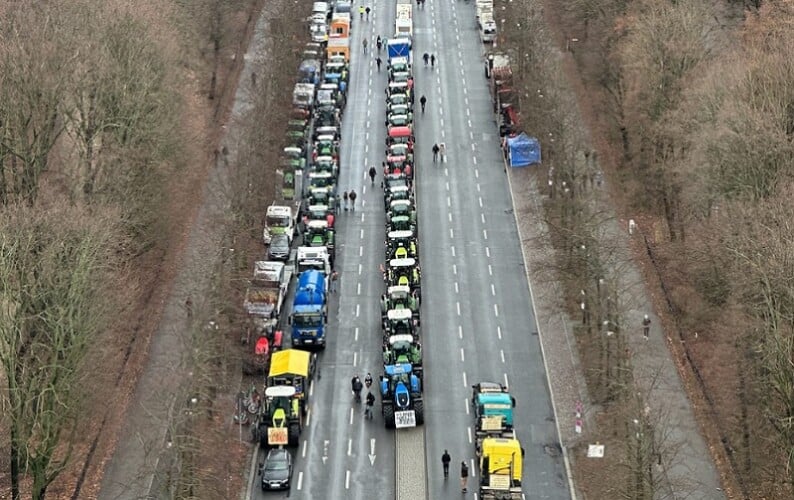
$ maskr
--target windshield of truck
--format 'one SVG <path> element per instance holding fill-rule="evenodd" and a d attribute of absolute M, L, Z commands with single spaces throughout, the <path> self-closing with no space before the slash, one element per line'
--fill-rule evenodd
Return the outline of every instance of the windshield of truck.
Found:
<path fill-rule="evenodd" d="M 322 314 L 296 314 L 293 318 L 293 325 L 300 328 L 313 327 L 318 327 L 322 325 Z"/>
<path fill-rule="evenodd" d="M 279 216 L 271 215 L 266 217 L 266 224 L 270 227 L 288 227 L 290 223 L 290 218 L 287 216 Z"/>

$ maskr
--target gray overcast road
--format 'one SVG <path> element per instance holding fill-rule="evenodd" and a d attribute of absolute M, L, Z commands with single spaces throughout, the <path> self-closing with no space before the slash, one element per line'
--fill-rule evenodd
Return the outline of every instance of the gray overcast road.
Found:
<path fill-rule="evenodd" d="M 473 4 L 443 0 L 414 11 L 414 45 L 416 96 L 427 95 L 427 115 L 416 109 L 418 211 L 423 282 L 422 326 L 425 358 L 426 443 L 430 500 L 461 497 L 457 477 L 459 461 L 475 458 L 469 432 L 474 420 L 469 413 L 470 384 L 485 380 L 508 383 L 517 401 L 515 426 L 525 452 L 523 480 L 526 499 L 570 499 L 555 425 L 517 233 L 482 63 L 482 50 L 475 24 Z M 355 188 L 363 205 L 339 218 L 337 265 L 340 275 L 340 295 L 332 297 L 328 346 L 320 359 L 321 378 L 314 383 L 310 426 L 301 439 L 290 497 L 307 498 L 394 499 L 394 434 L 384 429 L 378 410 L 374 422 L 362 422 L 362 407 L 352 405 L 349 384 L 352 374 L 370 371 L 376 379 L 382 371 L 378 299 L 384 287 L 377 268 L 383 261 L 384 219 L 381 190 L 364 179 L 368 166 L 379 166 L 383 158 L 386 72 L 377 73 L 370 57 L 364 60 L 361 43 L 365 34 L 374 48 L 374 37 L 393 32 L 394 2 L 371 2 L 375 13 L 369 23 L 354 19 L 351 44 L 352 66 L 342 136 L 340 191 Z M 447 144 L 448 163 L 433 165 L 431 147 L 435 141 Z M 446 447 L 454 459 L 450 480 L 443 482 L 440 457 Z M 436 71 L 422 67 L 421 56 L 425 51 L 438 56 Z M 284 498 L 287 493 L 263 495 L 257 483 L 253 498 Z M 471 466 L 470 492 L 476 491 L 477 469 Z M 374 467 L 368 457 L 373 438 L 376 446 Z"/>
<path fill-rule="evenodd" d="M 525 451 L 523 481 L 526 498 L 551 499 L 570 498 L 543 364 L 535 324 L 511 202 L 483 67 L 482 46 L 478 40 L 473 4 L 444 0 L 429 4 L 414 15 L 414 54 L 418 94 L 428 96 L 427 115 L 418 118 L 418 196 L 423 273 L 423 324 L 426 365 L 427 450 L 429 469 L 429 499 L 460 497 L 458 481 L 443 482 L 440 457 L 446 447 L 453 458 L 452 476 L 457 476 L 460 460 L 475 457 L 468 430 L 474 421 L 467 408 L 472 384 L 485 380 L 507 383 L 516 399 L 515 428 Z M 446 143 L 447 163 L 434 165 L 430 148 L 435 141 Z M 438 56 L 435 70 L 422 67 L 421 56 L 425 51 Z M 474 491 L 478 476 L 470 479 L 470 491 Z"/>
<path fill-rule="evenodd" d="M 367 499 L 394 498 L 394 433 L 384 428 L 377 400 L 374 421 L 363 421 L 363 405 L 353 405 L 349 379 L 357 372 L 362 378 L 370 371 L 376 381 L 382 370 L 380 315 L 379 299 L 384 289 L 379 267 L 384 261 L 384 213 L 382 192 L 378 184 L 373 187 L 365 176 L 370 165 L 380 165 L 383 156 L 385 107 L 383 91 L 386 85 L 385 72 L 378 74 L 372 58 L 362 54 L 362 38 L 365 34 L 372 39 L 376 24 L 381 33 L 387 33 L 393 22 L 393 12 L 390 18 L 373 16 L 369 22 L 353 21 L 351 48 L 351 67 L 347 105 L 343 118 L 339 183 L 339 193 L 353 189 L 359 194 L 355 212 L 341 212 L 338 218 L 337 254 L 336 267 L 340 274 L 339 293 L 330 296 L 328 345 L 319 358 L 320 379 L 316 379 L 312 396 L 310 425 L 301 438 L 301 443 L 295 454 L 295 470 L 289 498 Z M 288 493 L 262 492 L 257 481 L 252 498 L 285 498 Z M 374 444 L 374 465 L 369 459 Z M 372 392 L 377 396 L 375 383 Z"/>

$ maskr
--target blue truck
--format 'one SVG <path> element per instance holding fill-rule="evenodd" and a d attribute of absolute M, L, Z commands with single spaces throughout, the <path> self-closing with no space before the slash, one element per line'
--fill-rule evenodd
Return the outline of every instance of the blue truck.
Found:
<path fill-rule="evenodd" d="M 327 300 L 326 277 L 324 273 L 317 270 L 306 270 L 299 275 L 297 287 L 293 301 L 292 312 L 289 318 L 292 343 L 293 347 L 312 346 L 325 347 L 325 335 L 327 328 Z"/>
<path fill-rule="evenodd" d="M 513 425 L 513 413 L 516 403 L 515 398 L 510 395 L 507 387 L 499 383 L 487 382 L 481 382 L 472 386 L 472 396 L 471 401 L 474 409 L 475 425 L 475 446 L 478 456 L 481 452 L 483 440 L 490 438 L 502 438 L 511 439 L 515 437 Z"/>

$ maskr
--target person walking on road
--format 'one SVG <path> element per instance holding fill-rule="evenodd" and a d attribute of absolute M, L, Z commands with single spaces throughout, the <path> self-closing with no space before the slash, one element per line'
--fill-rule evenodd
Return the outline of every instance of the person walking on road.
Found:
<path fill-rule="evenodd" d="M 441 163 L 446 162 L 446 148 L 445 143 L 440 143 L 438 144 L 439 150 L 439 154 Z"/>
<path fill-rule="evenodd" d="M 420 102 L 422 114 L 424 114 L 427 100 L 425 96 L 423 94 L 420 99 Z"/>
<path fill-rule="evenodd" d="M 347 212 L 348 210 L 348 204 L 349 196 L 347 191 L 346 190 L 343 194 L 344 207 L 344 211 Z"/>
<path fill-rule="evenodd" d="M 461 477 L 460 475 L 461 482 L 461 489 L 462 493 L 467 493 L 467 482 L 469 474 L 469 470 L 467 465 L 465 461 L 461 461 Z"/>
<path fill-rule="evenodd" d="M 428 53 L 424 53 L 423 56 L 424 65 L 426 66 L 428 65 L 429 55 Z"/>
<path fill-rule="evenodd" d="M 372 420 L 373 418 L 373 407 L 375 402 L 375 398 L 373 394 L 369 390 L 366 397 L 365 418 Z"/>
<path fill-rule="evenodd" d="M 363 47 L 363 51 L 366 55 L 367 53 L 368 42 L 367 39 L 364 39 L 362 43 Z"/>
<path fill-rule="evenodd" d="M 377 57 L 376 60 L 377 70 L 379 73 L 381 69 L 382 61 L 380 57 Z M 377 46 L 380 48 L 380 45 Z"/>
<path fill-rule="evenodd" d="M 356 192 L 353 190 L 351 190 L 348 196 L 349 196 L 350 203 L 351 207 L 351 211 L 355 211 L 355 203 L 357 196 Z"/>
<path fill-rule="evenodd" d="M 643 335 L 645 340 L 648 340 L 649 336 L 649 331 L 651 323 L 651 320 L 647 314 L 645 314 L 642 322 L 643 328 Z"/>
<path fill-rule="evenodd" d="M 433 153 L 433 162 L 436 163 L 437 161 L 438 156 L 439 152 L 440 149 L 438 143 L 434 144 L 432 149 Z"/>
<path fill-rule="evenodd" d="M 371 11 L 371 9 L 368 5 L 365 10 L 366 16 L 366 18 L 367 22 L 369 20 L 369 16 Z"/>
<path fill-rule="evenodd" d="M 339 277 L 338 271 L 334 270 L 333 269 L 331 276 L 331 282 L 330 289 L 331 293 L 336 293 L 337 291 L 337 284 Z"/>
<path fill-rule="evenodd" d="M 374 185 L 374 183 L 377 172 L 374 166 L 371 166 L 368 172 L 369 176 L 371 179 L 371 184 Z"/>
<path fill-rule="evenodd" d="M 380 53 L 382 48 L 382 40 L 379 34 L 376 41 L 376 46 L 378 53 Z"/>
<path fill-rule="evenodd" d="M 371 373 L 368 372 L 365 378 L 364 382 L 367 389 L 369 390 L 373 382 L 373 379 Z"/>
<path fill-rule="evenodd" d="M 451 458 L 446 448 L 441 458 L 442 463 L 443 467 L 444 479 L 448 478 L 449 471 L 449 467 L 451 460 Z"/>
<path fill-rule="evenodd" d="M 365 10 L 364 6 L 360 5 L 358 9 L 359 10 L 360 18 L 361 19 L 363 20 L 363 18 Z"/>
<path fill-rule="evenodd" d="M 432 67 L 434 68 L 436 58 L 434 54 L 431 54 L 430 58 L 431 66 Z"/>

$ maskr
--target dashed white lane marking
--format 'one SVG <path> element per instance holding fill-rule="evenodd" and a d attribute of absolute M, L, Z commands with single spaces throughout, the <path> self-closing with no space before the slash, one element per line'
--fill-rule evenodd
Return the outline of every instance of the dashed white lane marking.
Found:
<path fill-rule="evenodd" d="M 447 206 L 450 207 L 451 205 L 451 199 L 448 195 L 446 199 L 447 203 Z"/>
<path fill-rule="evenodd" d="M 458 282 L 454 282 L 455 293 L 458 294 L 459 292 L 459 287 Z"/>
<path fill-rule="evenodd" d="M 503 374 L 504 377 L 505 387 L 509 387 L 507 388 L 511 387 L 509 386 L 508 377 L 506 373 Z"/>
<path fill-rule="evenodd" d="M 301 490 L 302 488 L 303 477 L 303 473 L 301 470 L 298 475 L 297 488 L 297 490 Z"/>
<path fill-rule="evenodd" d="M 497 334 L 499 339 L 501 340 L 502 338 L 502 331 L 500 326 L 497 326 Z"/>
<path fill-rule="evenodd" d="M 313 379 L 310 383 L 309 392 L 309 393 L 310 398 L 313 394 L 314 385 L 314 381 Z"/>
<path fill-rule="evenodd" d="M 456 254 L 455 246 L 451 246 L 451 252 L 453 258 L 454 256 L 455 258 Z"/>
<path fill-rule="evenodd" d="M 304 439 L 302 449 L 302 458 L 305 458 L 307 450 L 307 446 L 308 442 L 306 439 Z"/>
<path fill-rule="evenodd" d="M 478 202 L 481 209 L 483 206 L 482 198 L 480 197 L 478 197 Z"/>
<path fill-rule="evenodd" d="M 358 341 L 359 331 L 359 327 L 355 327 L 354 334 L 354 340 L 357 341 Z"/>
<path fill-rule="evenodd" d="M 356 367 L 357 365 L 357 352 L 354 352 L 353 362 L 353 366 Z"/>
<path fill-rule="evenodd" d="M 492 296 L 495 296 L 496 294 L 495 289 L 495 285 L 492 283 L 490 284 Z"/>
<path fill-rule="evenodd" d="M 472 442 L 472 433 L 471 428 L 469 425 L 467 428 L 468 440 L 471 445 Z"/>
<path fill-rule="evenodd" d="M 449 229 L 450 237 L 452 239 L 454 239 L 454 233 L 452 228 Z"/>
<path fill-rule="evenodd" d="M 356 308 L 355 315 L 357 317 L 359 317 L 360 313 L 360 305 L 358 304 L 356 304 Z"/>
<path fill-rule="evenodd" d="M 464 95 L 467 95 L 467 90 L 465 86 L 464 85 L 463 90 Z M 468 102 L 465 103 L 468 105 Z M 466 101 L 468 100 L 466 99 L 465 99 Z"/>
<path fill-rule="evenodd" d="M 370 120 L 367 120 L 366 123 L 366 128 L 369 129 L 370 127 Z"/>
<path fill-rule="evenodd" d="M 474 478 L 475 476 L 476 478 L 475 460 L 472 458 L 470 461 L 471 465 L 470 466 L 470 477 Z"/>
<path fill-rule="evenodd" d="M 443 107 L 439 107 L 439 113 L 442 117 L 443 115 Z M 440 84 L 440 79 L 439 82 Z"/>
<path fill-rule="evenodd" d="M 459 338 L 462 339 L 463 337 L 463 330 L 462 325 L 460 325 L 458 326 L 458 330 Z"/>
<path fill-rule="evenodd" d="M 445 176 L 449 176 L 448 168 L 446 166 L 444 169 L 444 174 Z"/>
<path fill-rule="evenodd" d="M 363 223 L 365 219 L 365 215 L 363 212 L 361 215 L 361 222 Z M 366 206 L 366 200 L 362 200 L 362 208 Z"/>
<path fill-rule="evenodd" d="M 486 255 L 489 259 L 490 257 L 490 250 L 488 246 L 485 247 L 486 253 Z"/>
<path fill-rule="evenodd" d="M 364 231 L 363 227 L 360 231 L 360 239 L 363 239 L 364 235 Z"/>
<path fill-rule="evenodd" d="M 462 373 L 463 382 L 463 386 L 466 388 L 468 388 L 467 377 L 466 373 L 464 370 Z"/>
<path fill-rule="evenodd" d="M 349 438 L 348 443 L 347 456 L 352 456 L 352 438 Z"/>
<path fill-rule="evenodd" d="M 441 137 L 443 140 L 445 137 L 445 132 L 443 129 L 440 131 Z"/>
<path fill-rule="evenodd" d="M 471 140 L 475 139 L 474 138 L 474 135 L 472 131 L 470 131 L 469 134 Z"/>
<path fill-rule="evenodd" d="M 363 255 L 363 246 L 360 246 L 359 251 L 359 257 L 362 257 Z"/>
<path fill-rule="evenodd" d="M 456 302 L 456 307 L 457 315 L 459 315 L 460 317 L 461 313 L 460 302 Z"/>
<path fill-rule="evenodd" d="M 451 224 L 452 220 L 452 214 L 450 213 L 448 213 L 448 220 Z"/>
<path fill-rule="evenodd" d="M 483 237 L 486 241 L 488 239 L 487 232 L 487 230 L 483 229 Z"/>
<path fill-rule="evenodd" d="M 470 119 L 468 121 L 467 119 L 468 125 L 469 129 L 470 128 L 472 127 L 472 123 Z"/>
<path fill-rule="evenodd" d="M 457 275 L 457 269 L 456 264 L 453 264 L 453 274 Z"/>
<path fill-rule="evenodd" d="M 476 157 L 472 157 L 472 161 L 474 165 L 477 165 L 477 159 Z"/>
<path fill-rule="evenodd" d="M 481 187 L 479 183 L 477 183 L 476 186 L 477 191 L 479 192 L 481 191 Z"/>
<path fill-rule="evenodd" d="M 361 282 L 357 283 L 357 295 L 360 295 L 361 293 L 361 283 L 359 283 Z"/>
<path fill-rule="evenodd" d="M 464 349 L 462 348 L 460 348 L 460 354 L 462 363 L 463 362 L 465 362 L 465 358 Z"/>
<path fill-rule="evenodd" d="M 351 472 L 350 470 L 346 470 L 345 487 L 347 489 L 349 489 L 350 483 L 350 478 Z"/>
<path fill-rule="evenodd" d="M 492 276 L 493 276 L 493 272 L 492 267 L 489 263 L 488 267 L 489 275 Z"/>
<path fill-rule="evenodd" d="M 471 150 L 474 151 L 476 150 L 476 147 L 474 143 L 472 143 L 471 146 Z"/>
<path fill-rule="evenodd" d="M 367 144 L 365 144 L 365 154 L 368 154 L 369 145 Z"/>
<path fill-rule="evenodd" d="M 467 96 L 466 98 L 465 96 L 464 101 L 465 105 L 468 107 L 469 104 Z M 464 89 L 465 91 L 465 88 Z"/>
<path fill-rule="evenodd" d="M 485 218 L 483 213 L 479 214 L 481 215 L 481 221 L 484 225 L 485 223 Z"/>
<path fill-rule="evenodd" d="M 358 264 L 358 274 L 361 275 L 362 273 L 363 267 L 362 269 L 362 264 Z"/>
<path fill-rule="evenodd" d="M 468 416 L 470 413 L 470 403 L 468 399 L 466 398 L 463 399 L 463 400 L 466 413 Z"/>
<path fill-rule="evenodd" d="M 353 425 L 354 413 L 354 409 L 352 408 L 350 408 L 349 423 L 349 425 Z"/>
<path fill-rule="evenodd" d="M 501 362 L 504 363 L 506 362 L 505 359 L 504 351 L 500 349 L 500 354 Z"/>
<path fill-rule="evenodd" d="M 439 123 L 440 121 L 440 125 L 443 129 L 444 125 L 444 121 L 443 118 L 440 118 Z"/>
<path fill-rule="evenodd" d="M 474 171 L 475 173 L 475 177 L 478 178 L 479 178 L 479 172 L 477 168 L 476 167 Z"/>
<path fill-rule="evenodd" d="M 493 306 L 495 315 L 497 318 L 499 315 L 498 304 L 494 304 Z"/>
<path fill-rule="evenodd" d="M 470 110 L 467 106 L 466 110 L 466 114 L 468 118 L 470 115 Z"/>
<path fill-rule="evenodd" d="M 448 191 L 450 190 L 450 186 L 448 180 L 446 183 L 445 181 L 446 190 Z"/>

